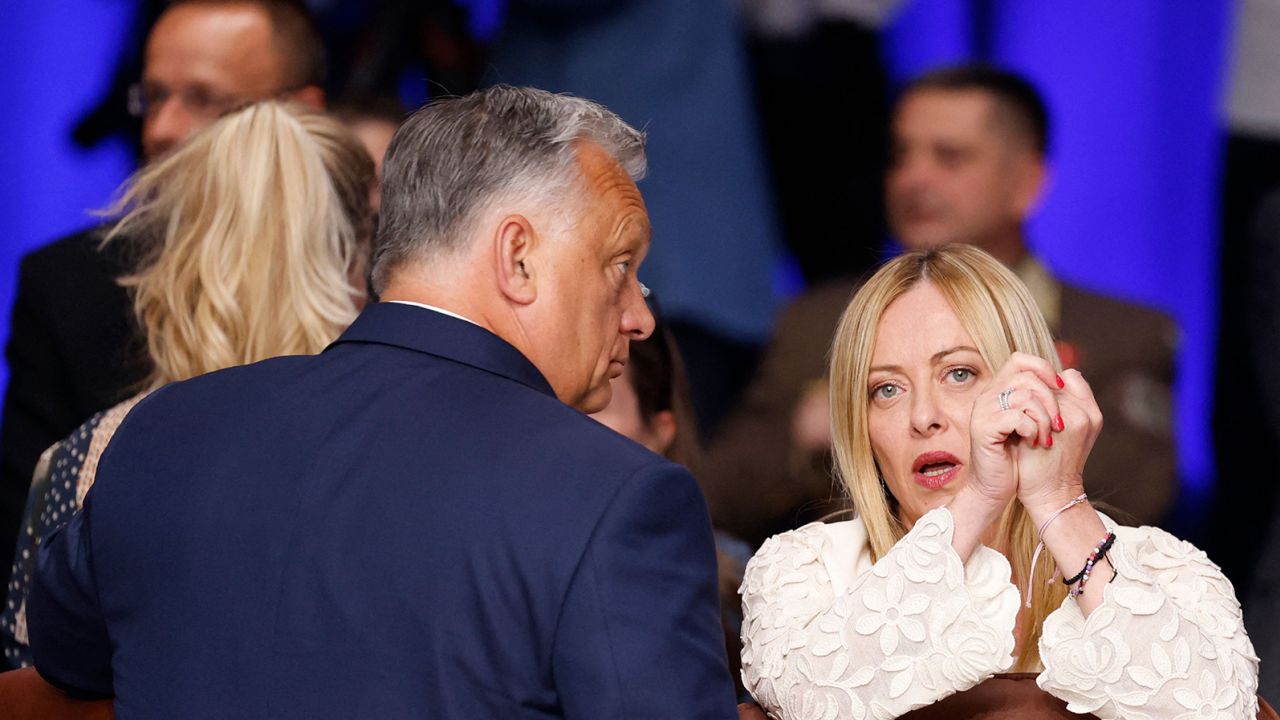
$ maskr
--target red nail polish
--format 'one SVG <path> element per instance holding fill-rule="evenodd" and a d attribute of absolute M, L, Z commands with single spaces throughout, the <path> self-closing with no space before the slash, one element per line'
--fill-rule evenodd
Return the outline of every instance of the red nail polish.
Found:
<path fill-rule="evenodd" d="M 1055 375 L 1058 387 L 1061 389 L 1065 388 L 1065 384 L 1063 380 L 1060 375 Z"/>
<path fill-rule="evenodd" d="M 1047 439 L 1045 444 L 1046 448 L 1051 448 L 1053 444 L 1053 438 L 1051 434 Z"/>
<path fill-rule="evenodd" d="M 1065 424 L 1060 414 L 1059 414 L 1056 419 L 1057 430 L 1061 431 L 1065 429 Z"/>

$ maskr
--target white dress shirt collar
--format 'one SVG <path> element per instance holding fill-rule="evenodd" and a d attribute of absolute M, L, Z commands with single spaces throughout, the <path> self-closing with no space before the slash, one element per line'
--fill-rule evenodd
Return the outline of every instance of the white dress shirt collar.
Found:
<path fill-rule="evenodd" d="M 470 323 L 479 327 L 480 325 L 474 321 L 453 312 L 434 306 L 422 303 L 404 300 L 392 300 L 387 302 L 414 306 L 446 315 Z"/>

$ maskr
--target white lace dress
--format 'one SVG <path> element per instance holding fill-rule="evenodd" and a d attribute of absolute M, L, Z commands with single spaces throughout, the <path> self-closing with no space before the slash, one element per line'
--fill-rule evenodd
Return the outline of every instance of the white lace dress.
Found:
<path fill-rule="evenodd" d="M 1015 621 L 1021 598 L 1004 555 L 980 546 L 964 564 L 951 546 L 954 520 L 945 507 L 928 512 L 879 562 L 872 563 L 865 528 L 860 519 L 827 525 L 816 523 L 768 539 L 748 565 L 741 590 L 744 610 L 742 672 L 745 686 L 771 716 L 782 720 L 889 719 L 969 688 L 1013 665 Z M 1068 703 L 1068 709 L 1108 719 L 1255 718 L 1258 661 L 1242 624 L 1241 610 L 1230 583 L 1201 550 L 1156 528 L 1119 526 L 1103 518 L 1117 538 L 1109 555 L 1118 575 L 1106 588 L 1102 604 L 1086 619 L 1070 597 L 1046 619 L 1039 651 L 1046 667 L 1036 680 L 1041 688 Z"/>

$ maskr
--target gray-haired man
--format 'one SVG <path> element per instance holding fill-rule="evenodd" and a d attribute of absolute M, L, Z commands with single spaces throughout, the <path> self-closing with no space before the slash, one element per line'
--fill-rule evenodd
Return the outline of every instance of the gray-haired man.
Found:
<path fill-rule="evenodd" d="M 649 222 L 634 180 L 644 168 L 643 137 L 599 104 L 534 90 L 500 87 L 424 107 L 399 130 L 388 152 L 373 280 L 383 298 L 320 356 L 278 359 L 209 375 L 156 392 L 133 411 L 106 450 L 82 512 L 44 545 L 30 607 L 30 637 L 37 668 L 51 682 L 92 694 L 113 695 L 130 717 L 735 718 L 734 701 L 717 616 L 713 545 L 705 504 L 690 474 L 581 415 L 609 402 L 609 379 L 623 371 L 630 341 L 646 337 L 654 326 L 635 273 L 649 246 Z"/>

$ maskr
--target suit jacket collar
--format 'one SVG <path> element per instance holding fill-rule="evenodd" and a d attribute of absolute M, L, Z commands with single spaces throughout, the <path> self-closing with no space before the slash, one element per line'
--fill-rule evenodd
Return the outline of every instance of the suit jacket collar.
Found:
<path fill-rule="evenodd" d="M 430 354 L 472 366 L 513 380 L 554 398 L 554 391 L 542 373 L 511 344 L 480 326 L 428 309 L 400 303 L 376 303 L 367 307 L 352 324 L 330 347 L 341 344 L 362 342 L 388 345 Z"/>

